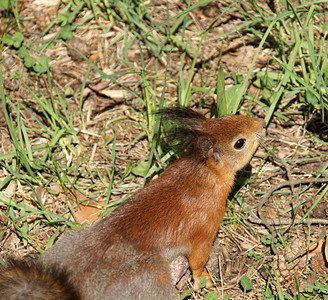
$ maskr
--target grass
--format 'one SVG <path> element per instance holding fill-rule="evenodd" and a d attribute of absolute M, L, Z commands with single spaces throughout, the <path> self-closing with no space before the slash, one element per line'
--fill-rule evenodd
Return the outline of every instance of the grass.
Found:
<path fill-rule="evenodd" d="M 216 117 L 241 111 L 251 115 L 253 107 L 260 107 L 267 123 L 271 121 L 295 123 L 293 116 L 302 116 L 303 121 L 319 112 L 322 123 L 327 120 L 328 94 L 327 36 L 328 26 L 324 23 L 325 1 L 305 1 L 301 2 L 276 1 L 274 10 L 253 1 L 225 1 L 221 2 L 219 14 L 202 22 L 197 17 L 201 7 L 213 1 L 186 2 L 174 9 L 169 2 L 162 6 L 153 6 L 149 3 L 126 1 L 68 1 L 61 5 L 58 15 L 32 39 L 26 38 L 25 18 L 19 18 L 19 10 L 13 1 L 0 1 L 1 26 L 0 47 L 7 54 L 0 59 L 0 94 L 4 119 L 10 140 L 5 153 L 0 154 L 0 165 L 4 171 L 1 177 L 0 190 L 1 216 L 4 226 L 0 233 L 0 240 L 4 239 L 9 229 L 13 230 L 26 250 L 42 252 L 45 247 L 49 247 L 66 227 L 76 227 L 77 213 L 75 206 L 80 207 L 87 203 L 94 207 L 99 199 L 106 199 L 100 210 L 101 216 L 106 215 L 129 196 L 131 187 L 141 187 L 146 180 L 161 172 L 174 157 L 173 152 L 166 152 L 161 143 L 161 124 L 154 114 L 157 109 L 176 104 L 210 109 Z M 127 93 L 126 102 L 128 108 L 117 115 L 113 112 L 109 121 L 92 127 L 87 112 L 88 100 L 83 95 L 96 80 L 107 83 L 110 88 L 121 89 Z M 245 180 L 232 197 L 225 221 L 230 224 L 240 224 L 250 230 L 256 231 L 246 218 L 255 216 L 244 202 L 244 191 L 250 187 L 255 196 L 263 194 L 256 183 L 260 180 L 263 165 L 271 159 L 282 166 L 302 165 L 304 157 L 293 157 L 289 160 L 279 161 L 271 148 L 258 167 L 255 183 Z M 68 85 L 64 88 L 53 75 L 53 65 L 58 57 L 47 54 L 61 45 L 82 59 L 85 70 L 78 91 L 65 95 Z M 223 43 L 227 39 L 254 46 L 255 51 L 247 71 L 243 73 L 228 72 L 220 63 L 225 60 Z M 104 38 L 100 42 L 106 54 L 93 61 L 88 54 L 73 46 L 69 41 L 74 37 L 92 30 L 113 37 L 108 41 Z M 263 299 L 291 299 L 273 270 L 262 293 Z M 306 290 L 298 290 L 296 299 L 312 299 L 327 292 L 318 282 Z M 122 153 L 126 150 L 130 153 L 143 141 L 147 141 L 147 152 L 125 165 Z M 261 262 L 270 249 L 272 236 L 258 233 L 263 245 L 252 257 Z M 327 198 L 327 185 L 323 185 L 318 191 L 312 204 L 302 217 L 305 221 L 317 206 Z M 121 146 L 122 120 L 130 128 L 135 128 L 138 133 L 131 137 L 123 151 Z M 282 251 L 287 246 L 294 229 L 287 234 L 279 227 L 275 243 Z M 221 31 L 221 19 L 228 15 L 238 15 L 238 22 L 228 31 Z M 246 299 L 254 290 L 249 273 L 243 280 L 240 296 Z M 50 230 L 46 246 L 36 238 L 39 230 Z M 58 214 L 46 202 L 55 202 L 61 195 L 63 204 Z M 278 214 L 281 218 L 293 211 L 299 211 L 304 202 L 299 201 L 295 206 Z M 315 187 L 311 184 L 297 189 L 297 197 L 301 197 Z M 98 151 L 108 157 L 107 164 L 92 159 Z M 296 196 L 289 193 L 288 197 L 271 204 L 274 209 Z M 312 142 L 327 146 L 327 141 L 314 134 Z M 327 174 L 327 165 L 311 175 L 318 177 Z M 264 66 L 258 67 L 260 56 L 268 50 Z M 313 160 L 324 159 L 326 154 L 319 153 L 312 156 Z M 9 76 L 6 72 L 13 60 L 16 65 Z M 250 91 L 251 84 L 258 90 L 257 95 Z M 213 57 L 207 55 L 212 51 L 216 53 Z M 105 67 L 110 67 L 113 71 L 108 73 Z M 19 96 L 22 90 L 26 98 Z"/>

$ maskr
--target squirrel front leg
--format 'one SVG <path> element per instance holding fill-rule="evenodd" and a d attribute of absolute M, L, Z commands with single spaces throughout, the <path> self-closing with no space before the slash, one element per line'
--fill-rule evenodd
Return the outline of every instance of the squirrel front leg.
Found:
<path fill-rule="evenodd" d="M 206 288 L 209 288 L 213 286 L 210 276 L 207 272 L 204 272 L 204 267 L 208 260 L 212 246 L 212 243 L 206 243 L 201 246 L 197 244 L 197 248 L 193 249 L 191 253 L 188 258 L 190 267 L 192 271 L 193 275 L 194 283 L 193 289 L 196 291 L 200 291 L 200 285 L 201 283 L 200 279 L 202 276 L 206 277 Z"/>

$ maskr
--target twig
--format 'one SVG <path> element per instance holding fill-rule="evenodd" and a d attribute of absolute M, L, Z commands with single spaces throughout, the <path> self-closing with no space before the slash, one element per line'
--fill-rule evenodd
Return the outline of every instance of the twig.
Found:
<path fill-rule="evenodd" d="M 328 225 L 328 221 L 327 219 L 323 219 L 309 218 L 311 219 L 301 220 L 303 219 L 287 220 L 273 220 L 267 221 L 270 226 L 275 226 L 286 225 L 291 226 L 289 225 L 308 224 L 312 225 L 315 224 L 319 224 Z M 248 220 L 252 223 L 261 225 L 265 225 L 262 220 L 254 218 L 251 218 Z"/>

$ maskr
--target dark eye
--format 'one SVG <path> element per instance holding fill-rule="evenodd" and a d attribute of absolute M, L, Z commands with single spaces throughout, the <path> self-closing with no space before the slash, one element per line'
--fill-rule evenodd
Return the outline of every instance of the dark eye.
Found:
<path fill-rule="evenodd" d="M 242 149 L 244 146 L 246 142 L 246 139 L 242 138 L 238 140 L 237 140 L 235 144 L 234 143 L 234 148 L 237 149 Z"/>

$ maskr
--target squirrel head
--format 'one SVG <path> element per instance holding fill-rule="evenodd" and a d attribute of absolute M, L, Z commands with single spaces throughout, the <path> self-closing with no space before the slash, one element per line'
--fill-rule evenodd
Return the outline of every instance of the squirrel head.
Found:
<path fill-rule="evenodd" d="M 236 172 L 241 169 L 248 163 L 265 135 L 265 129 L 266 125 L 263 119 L 256 118 L 239 115 L 227 115 L 217 119 L 207 119 L 202 114 L 187 108 L 168 108 L 163 110 L 159 113 L 164 121 L 170 121 L 171 127 L 166 133 L 166 137 L 168 142 L 175 151 L 179 153 L 188 152 L 197 152 L 205 162 L 213 168 L 224 169 L 229 172 Z"/>
<path fill-rule="evenodd" d="M 201 130 L 204 134 L 204 136 L 199 137 L 195 144 L 204 157 L 213 161 L 212 165 L 221 169 L 223 168 L 233 172 L 236 172 L 244 167 L 250 160 L 265 135 L 265 129 L 266 125 L 263 119 L 256 118 L 239 115 L 227 115 L 217 119 L 208 119 L 201 123 Z"/>

